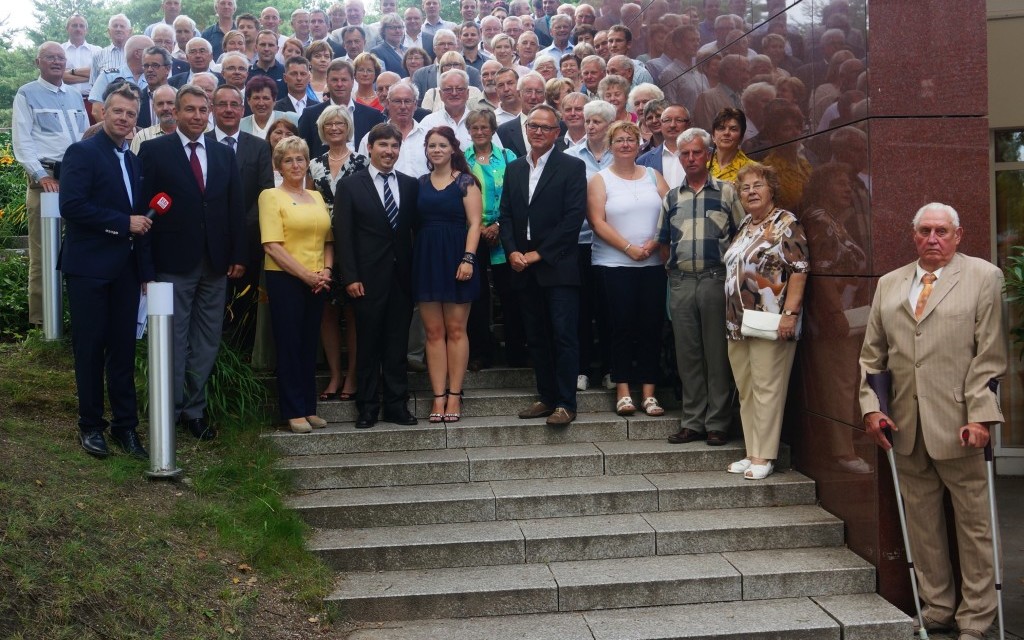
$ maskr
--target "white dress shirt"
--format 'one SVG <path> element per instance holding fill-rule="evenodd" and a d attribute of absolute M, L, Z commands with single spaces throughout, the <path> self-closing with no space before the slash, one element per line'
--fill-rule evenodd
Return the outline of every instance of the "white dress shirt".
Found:
<path fill-rule="evenodd" d="M 385 201 L 384 192 L 384 181 L 378 177 L 382 172 L 370 163 L 368 168 L 372 181 L 383 206 Z M 388 178 L 388 183 L 391 190 L 396 207 L 400 207 L 400 197 L 397 177 L 395 174 L 395 169 L 392 169 L 390 178 Z"/>
<path fill-rule="evenodd" d="M 196 148 L 196 154 L 199 160 L 202 170 L 204 187 L 208 182 L 208 164 L 204 136 L 200 136 L 195 142 L 199 144 Z M 193 141 L 188 138 L 180 130 L 175 132 L 182 144 L 184 152 L 186 156 L 186 160 L 190 161 L 191 151 L 190 145 Z"/>
<path fill-rule="evenodd" d="M 94 57 L 101 51 L 100 47 L 84 42 L 80 45 L 76 46 L 66 40 L 61 46 L 64 50 L 67 61 L 66 66 L 66 70 L 77 69 L 86 69 L 90 71 L 90 77 L 83 82 L 72 85 L 70 86 L 81 93 L 84 97 L 88 96 L 92 86 L 91 71 Z"/>
<path fill-rule="evenodd" d="M 916 267 L 916 273 L 909 293 L 908 300 L 911 310 L 915 310 L 919 298 L 924 285 L 923 280 L 923 276 L 929 272 L 927 271 L 918 264 Z M 932 283 L 934 288 L 940 278 L 944 267 L 942 267 L 931 272 L 937 279 Z"/>

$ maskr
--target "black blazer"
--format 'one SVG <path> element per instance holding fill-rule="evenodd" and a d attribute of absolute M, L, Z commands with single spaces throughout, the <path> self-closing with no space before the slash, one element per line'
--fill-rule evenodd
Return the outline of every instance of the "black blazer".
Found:
<path fill-rule="evenodd" d="M 362 282 L 367 296 L 385 296 L 394 279 L 411 296 L 411 267 L 413 248 L 412 224 L 415 218 L 419 185 L 415 178 L 396 172 L 399 188 L 399 212 L 397 230 L 393 231 L 387 219 L 387 215 L 368 168 L 339 181 L 335 195 L 333 229 L 335 241 L 336 270 L 340 273 L 342 287 L 357 282 Z"/>
<path fill-rule="evenodd" d="M 517 157 L 521 158 L 529 152 L 529 147 L 523 136 L 521 121 L 524 116 L 521 114 L 514 119 L 499 126 L 497 132 L 500 141 L 504 147 L 513 151 Z M 564 123 L 560 121 L 560 134 L 555 143 L 555 148 L 560 151 L 564 151 L 566 147 L 564 137 L 567 129 Z"/>
<path fill-rule="evenodd" d="M 133 252 L 133 239 L 129 232 L 129 216 L 146 211 L 147 207 L 141 193 L 142 164 L 130 150 L 124 152 L 130 176 L 134 206 L 130 202 L 113 142 L 101 128 L 96 135 L 70 146 L 66 151 L 61 166 L 60 212 L 65 221 L 65 232 L 57 267 L 69 275 L 111 280 L 119 276 L 132 260 L 138 260 L 140 281 L 152 281 L 153 275 L 147 247 L 140 246 Z"/>
<path fill-rule="evenodd" d="M 370 52 L 373 54 L 383 63 L 385 70 L 399 74 L 403 78 L 408 77 L 408 73 L 402 64 L 402 58 L 389 44 L 383 44 L 371 49 Z"/>
<path fill-rule="evenodd" d="M 234 153 L 224 145 L 205 140 L 208 167 L 205 191 L 201 191 L 193 176 L 187 151 L 183 147 L 177 133 L 158 137 L 145 142 L 139 149 L 143 168 L 142 197 L 147 204 L 154 193 L 165 192 L 173 199 L 170 211 L 155 220 L 150 232 L 142 238 L 152 244 L 152 260 L 155 271 L 178 274 L 190 272 L 207 256 L 216 270 L 227 272 L 229 265 L 247 264 L 246 228 L 242 183 Z"/>
<path fill-rule="evenodd" d="M 500 203 L 500 237 L 505 253 L 539 251 L 541 261 L 528 267 L 524 272 L 511 272 L 511 286 L 518 289 L 524 288 L 532 275 L 540 286 L 579 286 L 581 282 L 578 261 L 578 240 L 586 209 L 587 183 L 584 162 L 557 149 L 553 149 L 543 170 L 531 202 L 529 196 L 529 175 L 530 167 L 526 158 L 520 158 L 507 165 Z M 530 240 L 527 240 L 527 223 L 530 229 Z"/>
<path fill-rule="evenodd" d="M 140 105 L 136 125 L 139 129 L 148 128 L 153 124 L 150 112 L 151 97 L 149 87 L 147 86 L 140 91 Z"/>
<path fill-rule="evenodd" d="M 260 244 L 258 199 L 263 190 L 274 187 L 274 179 L 271 152 L 266 141 L 251 134 L 239 131 L 234 134 L 237 139 L 235 156 L 241 178 L 243 203 L 249 247 L 249 259 L 246 269 L 252 269 L 262 261 L 263 254 L 259 251 L 253 254 Z M 205 135 L 211 144 L 219 144 L 214 133 L 210 132 Z"/>
<path fill-rule="evenodd" d="M 308 143 L 311 159 L 321 155 L 327 151 L 327 147 L 321 140 L 317 129 L 316 122 L 319 116 L 332 102 L 328 99 L 318 104 L 306 107 L 300 117 L 298 123 L 299 135 Z M 374 108 L 355 102 L 354 110 L 352 114 L 354 127 L 353 139 L 357 145 L 374 125 L 385 122 L 385 117 L 381 112 Z"/>
<path fill-rule="evenodd" d="M 187 61 L 176 59 L 178 58 L 172 58 L 172 66 L 170 74 L 172 76 L 182 73 L 186 73 L 190 71 L 190 67 Z"/>
<path fill-rule="evenodd" d="M 278 111 L 289 112 L 295 113 L 295 109 L 293 104 L 290 99 L 286 94 L 285 96 L 275 102 L 274 110 Z"/>

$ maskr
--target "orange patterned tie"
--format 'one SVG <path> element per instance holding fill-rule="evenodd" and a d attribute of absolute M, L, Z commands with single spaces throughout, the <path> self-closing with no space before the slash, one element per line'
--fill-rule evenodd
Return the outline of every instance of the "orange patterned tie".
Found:
<path fill-rule="evenodd" d="M 922 277 L 923 286 L 918 298 L 915 309 L 915 318 L 920 319 L 924 312 L 928 299 L 932 292 L 933 288 L 933 284 L 937 278 L 933 273 L 925 273 Z"/>

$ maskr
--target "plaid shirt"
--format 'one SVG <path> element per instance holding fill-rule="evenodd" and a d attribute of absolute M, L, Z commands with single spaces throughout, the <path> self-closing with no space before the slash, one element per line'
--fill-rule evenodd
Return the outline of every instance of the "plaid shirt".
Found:
<path fill-rule="evenodd" d="M 670 254 L 665 269 L 693 273 L 699 273 L 724 265 L 723 257 L 745 215 L 736 188 L 730 183 L 721 181 L 708 176 L 706 184 L 698 193 L 690 188 L 684 179 L 682 186 L 669 190 L 664 199 L 658 224 L 660 244 L 670 246 Z"/>

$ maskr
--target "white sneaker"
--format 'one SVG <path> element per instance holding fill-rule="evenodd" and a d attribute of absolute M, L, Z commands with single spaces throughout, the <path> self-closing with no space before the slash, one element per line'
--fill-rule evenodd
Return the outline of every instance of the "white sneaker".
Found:
<path fill-rule="evenodd" d="M 590 382 L 588 375 L 578 375 L 576 388 L 580 391 L 586 391 L 589 387 Z"/>
<path fill-rule="evenodd" d="M 606 390 L 612 390 L 616 388 L 616 384 L 611 380 L 610 373 L 606 373 L 602 380 L 602 384 Z"/>

